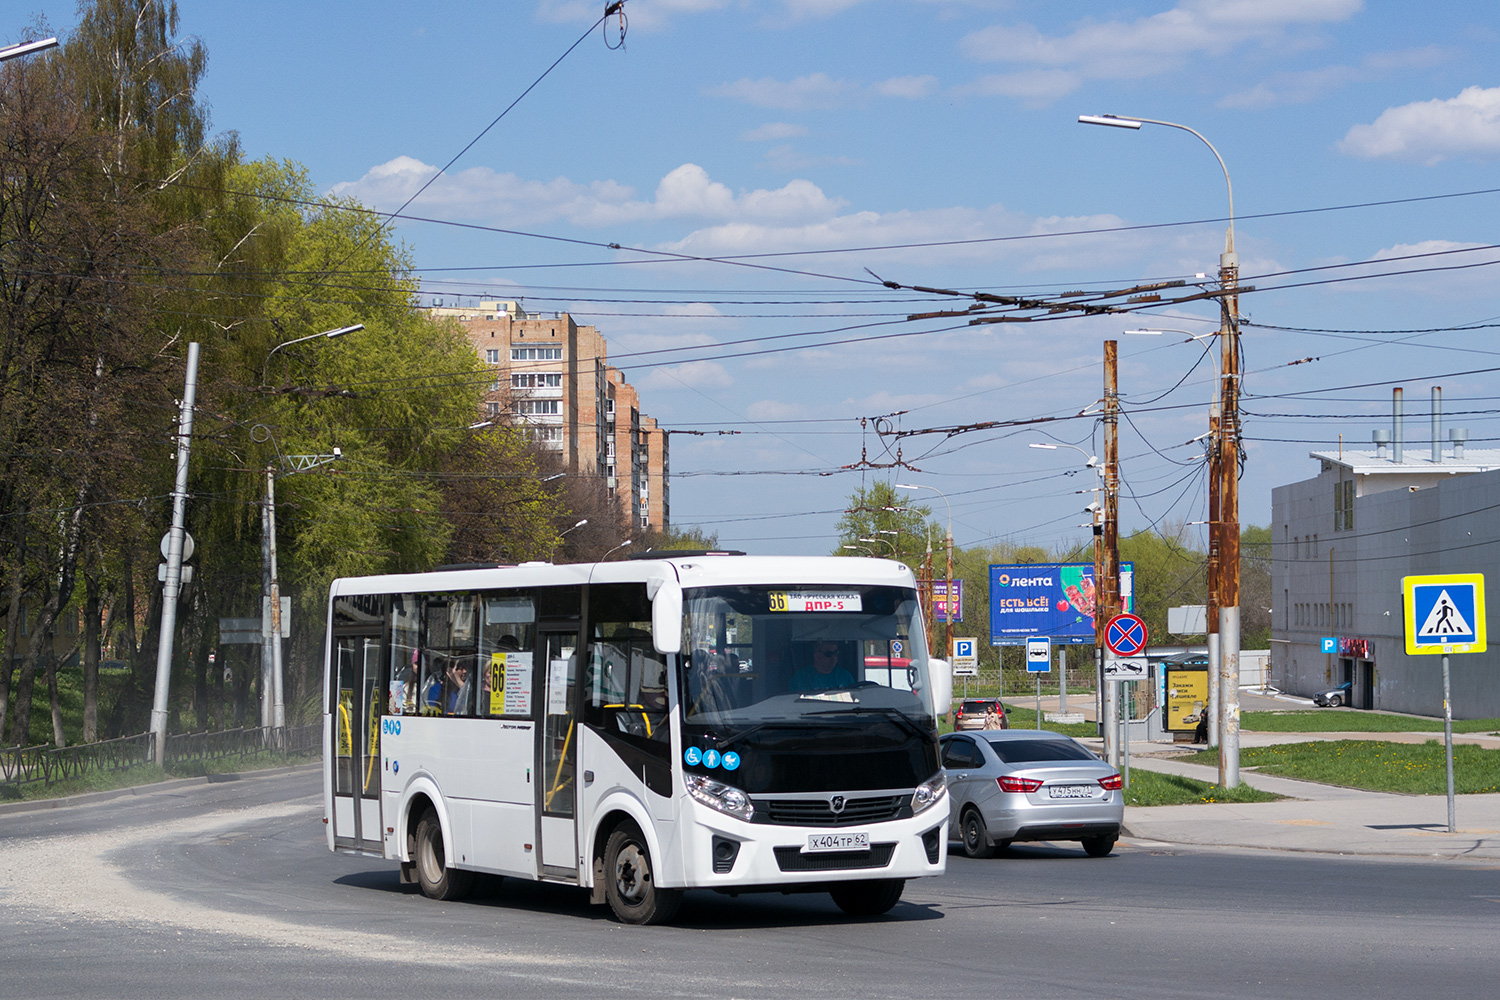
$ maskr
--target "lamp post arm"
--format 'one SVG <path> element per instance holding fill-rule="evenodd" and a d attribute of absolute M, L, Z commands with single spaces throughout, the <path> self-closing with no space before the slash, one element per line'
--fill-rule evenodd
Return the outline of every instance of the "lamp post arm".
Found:
<path fill-rule="evenodd" d="M 1207 146 L 1216 158 L 1225 177 L 1228 196 L 1229 219 L 1226 235 L 1226 253 L 1234 253 L 1234 208 L 1232 183 L 1227 166 L 1214 145 L 1198 131 L 1189 126 L 1169 121 L 1139 118 L 1134 120 L 1149 124 L 1154 124 L 1178 129 L 1191 133 Z"/>

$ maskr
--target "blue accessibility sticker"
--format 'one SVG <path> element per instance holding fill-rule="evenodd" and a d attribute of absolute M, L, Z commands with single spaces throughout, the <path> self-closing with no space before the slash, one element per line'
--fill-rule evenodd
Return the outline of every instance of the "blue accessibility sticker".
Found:
<path fill-rule="evenodd" d="M 727 771 L 735 771 L 740 765 L 740 756 L 735 752 L 731 751 L 723 754 L 721 763 L 723 768 Z"/>
<path fill-rule="evenodd" d="M 703 765 L 709 768 L 715 768 L 719 765 L 721 757 L 720 752 L 714 749 L 709 749 L 703 753 Z"/>
<path fill-rule="evenodd" d="M 685 750 L 684 756 L 685 762 L 689 765 L 695 766 L 702 762 L 702 753 L 698 747 L 690 747 Z"/>

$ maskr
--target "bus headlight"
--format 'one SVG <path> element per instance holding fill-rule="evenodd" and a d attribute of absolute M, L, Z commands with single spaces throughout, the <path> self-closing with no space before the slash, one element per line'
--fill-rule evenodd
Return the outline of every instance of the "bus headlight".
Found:
<path fill-rule="evenodd" d="M 913 816 L 920 813 L 934 804 L 939 798 L 946 785 L 946 774 L 940 771 L 937 775 L 917 787 L 912 796 L 911 807 Z"/>
<path fill-rule="evenodd" d="M 745 821 L 749 821 L 754 814 L 754 807 L 748 796 L 741 790 L 702 775 L 692 774 L 685 774 L 684 778 L 688 791 L 694 799 L 712 808 Z"/>

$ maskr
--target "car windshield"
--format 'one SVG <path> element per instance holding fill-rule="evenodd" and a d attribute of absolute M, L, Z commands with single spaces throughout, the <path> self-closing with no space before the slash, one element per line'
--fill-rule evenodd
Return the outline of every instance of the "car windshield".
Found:
<path fill-rule="evenodd" d="M 928 655 L 916 592 L 902 587 L 850 585 L 790 585 L 701 588 L 685 590 L 681 680 L 684 723 L 709 726 L 724 736 L 769 726 L 855 722 L 879 715 L 901 732 L 929 732 L 937 728 L 928 676 Z"/>
<path fill-rule="evenodd" d="M 1024 739 L 990 740 L 990 745 L 1001 761 L 1012 764 L 1023 763 L 1078 760 L 1097 761 L 1098 757 L 1079 743 L 1057 739 L 1025 738 Z"/>
<path fill-rule="evenodd" d="M 971 701 L 964 701 L 961 707 L 961 711 L 965 713 L 978 712 L 987 712 L 993 708 L 998 711 L 998 704 L 992 701 Z"/>

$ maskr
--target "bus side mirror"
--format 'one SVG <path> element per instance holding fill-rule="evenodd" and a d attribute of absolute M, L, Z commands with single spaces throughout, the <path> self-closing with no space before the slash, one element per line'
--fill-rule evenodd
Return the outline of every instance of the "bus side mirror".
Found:
<path fill-rule="evenodd" d="M 662 583 L 654 596 L 652 608 L 652 622 L 653 644 L 657 652 L 664 654 L 680 653 L 681 647 L 683 604 L 683 595 L 681 586 L 673 580 Z"/>
<path fill-rule="evenodd" d="M 953 683 L 950 663 L 946 660 L 933 658 L 928 660 L 928 670 L 931 681 L 934 711 L 939 720 L 951 710 Z"/>

